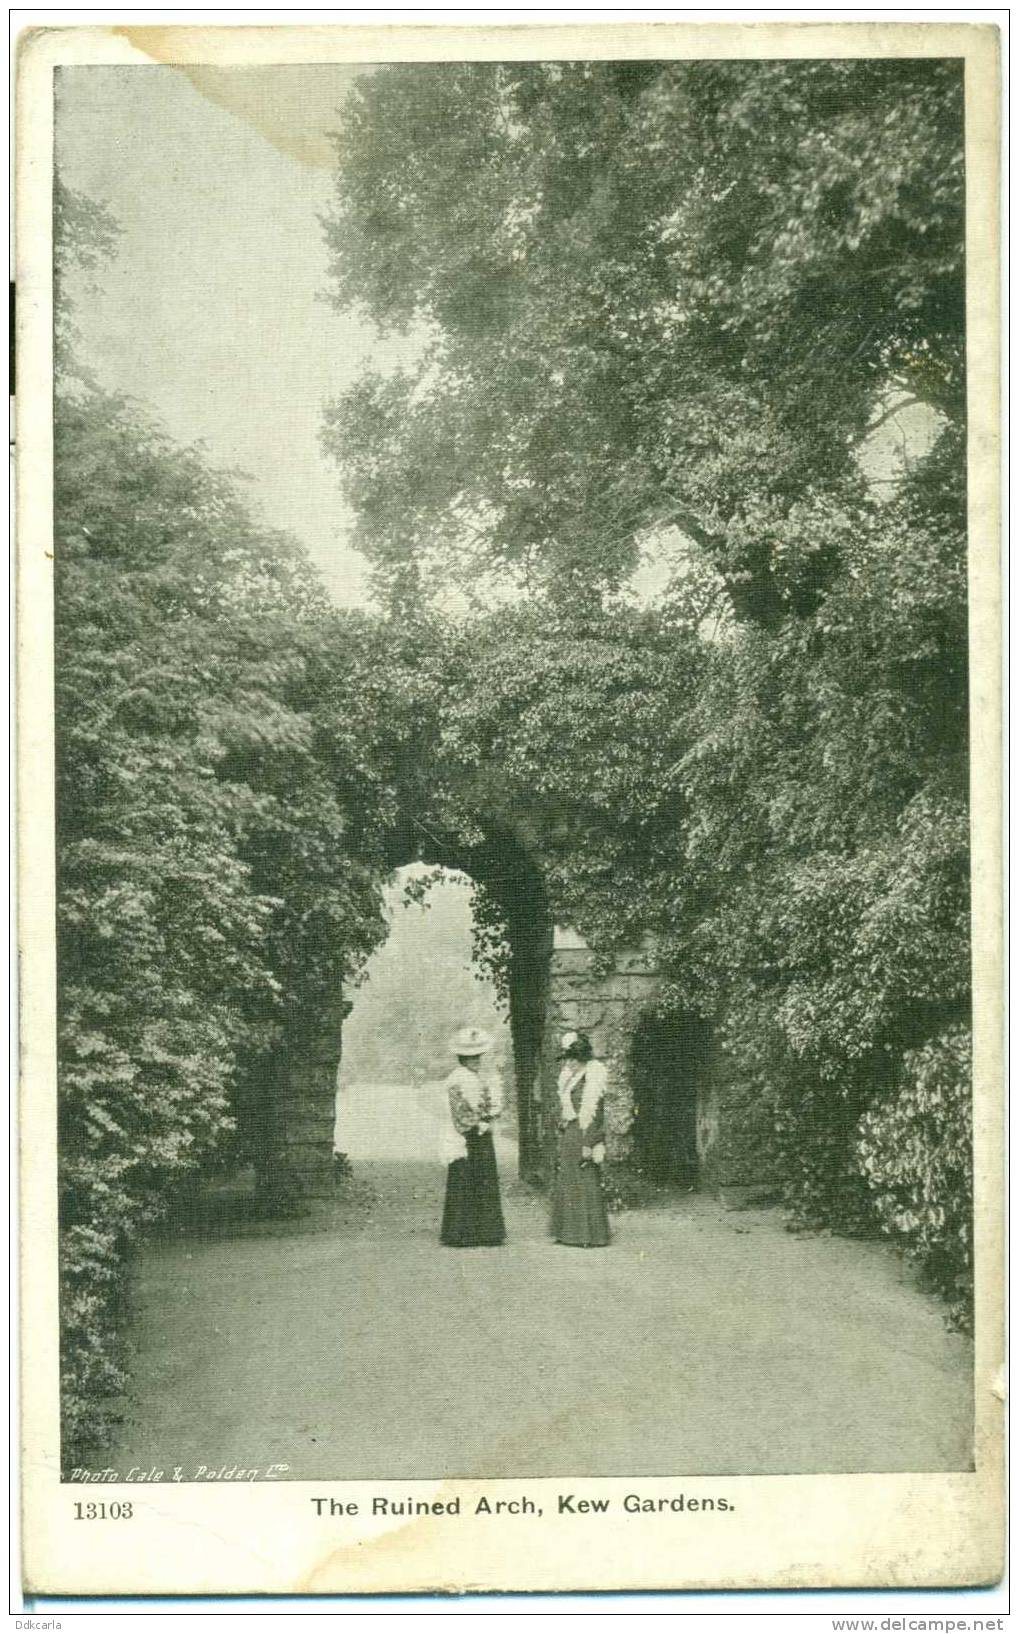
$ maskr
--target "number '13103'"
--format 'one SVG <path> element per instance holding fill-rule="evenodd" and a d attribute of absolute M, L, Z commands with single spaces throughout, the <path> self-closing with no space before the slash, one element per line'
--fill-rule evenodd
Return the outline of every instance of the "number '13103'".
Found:
<path fill-rule="evenodd" d="M 79 1520 L 132 1519 L 133 1506 L 131 1502 L 75 1502 L 74 1507 L 74 1519 Z"/>

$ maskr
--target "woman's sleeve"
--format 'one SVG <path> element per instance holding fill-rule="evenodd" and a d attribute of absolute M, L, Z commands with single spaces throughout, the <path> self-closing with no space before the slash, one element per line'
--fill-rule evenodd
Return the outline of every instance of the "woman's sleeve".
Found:
<path fill-rule="evenodd" d="M 453 1085 L 449 1090 L 449 1098 L 451 1117 L 455 1128 L 459 1134 L 465 1135 L 477 1125 L 478 1115 L 475 1107 L 468 1102 L 457 1086 Z"/>

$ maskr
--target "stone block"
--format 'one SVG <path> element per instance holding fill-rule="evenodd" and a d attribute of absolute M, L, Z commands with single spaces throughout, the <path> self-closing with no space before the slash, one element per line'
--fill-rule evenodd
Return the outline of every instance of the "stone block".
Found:
<path fill-rule="evenodd" d="M 586 1002 L 590 1000 L 592 993 L 592 984 L 584 978 L 571 974 L 557 975 L 551 984 L 550 1001 L 553 1005 L 561 1006 L 565 1004 Z"/>
<path fill-rule="evenodd" d="M 558 949 L 553 952 L 550 962 L 550 971 L 553 978 L 561 974 L 585 973 L 590 970 L 594 962 L 594 955 L 587 949 Z"/>
<path fill-rule="evenodd" d="M 334 1104 L 331 1100 L 323 1105 L 316 1103 L 293 1103 L 287 1108 L 285 1122 L 287 1145 L 325 1142 L 330 1148 L 336 1121 Z"/>
<path fill-rule="evenodd" d="M 553 932 L 553 957 L 564 951 L 589 951 L 588 944 L 580 933 L 568 926 L 555 925 Z"/>
<path fill-rule="evenodd" d="M 286 1102 L 319 1096 L 335 1094 L 336 1066 L 334 1062 L 318 1062 L 304 1058 L 292 1064 L 287 1075 L 285 1098 Z"/>
<path fill-rule="evenodd" d="M 626 976 L 628 1003 L 638 1011 L 642 1011 L 654 1002 L 661 984 L 657 973 L 633 971 Z"/>

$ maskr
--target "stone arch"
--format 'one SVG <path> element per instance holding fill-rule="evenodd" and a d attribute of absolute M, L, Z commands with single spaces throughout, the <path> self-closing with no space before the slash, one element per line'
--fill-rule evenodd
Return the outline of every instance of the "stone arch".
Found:
<path fill-rule="evenodd" d="M 483 887 L 502 920 L 509 949 L 507 979 L 516 1094 L 520 1173 L 537 1183 L 545 1179 L 548 1154 L 543 1081 L 553 930 L 543 873 L 530 848 L 507 826 L 494 823 L 470 839 L 409 820 L 395 831 L 386 861 L 393 870 L 418 860 L 464 874 Z M 279 1059 L 260 1137 L 259 1184 L 265 1191 L 289 1198 L 323 1198 L 333 1190 L 333 1134 L 336 1080 L 342 1057 L 342 1029 L 351 1004 L 340 992 L 324 1009 L 314 1036 Z"/>
<path fill-rule="evenodd" d="M 387 860 L 393 870 L 419 860 L 460 872 L 482 885 L 502 918 L 509 947 L 508 980 L 521 1176 L 534 1184 L 546 1183 L 552 1171 L 557 1118 L 558 1039 L 564 1030 L 578 1028 L 590 1032 L 596 1051 L 608 1065 L 607 1144 L 610 1161 L 625 1162 L 634 1155 L 640 1071 L 633 1046 L 661 991 L 662 979 L 653 938 L 604 960 L 573 928 L 555 925 L 538 850 L 508 824 L 494 822 L 471 838 L 411 821 L 397 829 Z M 339 991 L 324 1009 L 315 1035 L 277 1059 L 259 1116 L 259 1187 L 288 1199 L 328 1197 L 332 1192 L 335 1090 L 342 1053 L 342 1028 L 350 1003 Z M 773 1177 L 761 1174 L 754 1144 L 743 1136 L 749 1113 L 745 1092 L 727 1079 L 717 1051 L 708 1070 L 699 1073 L 692 1092 L 697 1179 L 735 1206 L 774 1193 Z"/>

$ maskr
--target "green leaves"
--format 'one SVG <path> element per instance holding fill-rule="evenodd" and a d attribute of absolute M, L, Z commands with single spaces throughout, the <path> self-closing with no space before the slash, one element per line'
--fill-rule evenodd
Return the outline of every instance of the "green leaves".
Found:
<path fill-rule="evenodd" d="M 278 1051 L 301 1035 L 383 935 L 378 883 L 382 841 L 393 806 L 392 765 L 386 762 L 385 685 L 378 685 L 378 644 L 359 621 L 327 616 L 313 578 L 295 545 L 253 525 L 228 483 L 209 472 L 195 451 L 179 450 L 127 406 L 77 382 L 57 403 L 56 636 L 61 1185 L 63 1268 L 65 1457 L 73 1460 L 102 1431 L 120 1380 L 120 1304 L 132 1244 L 188 1176 L 214 1161 L 235 1136 L 238 1109 L 253 1082 L 273 1082 Z"/>
<path fill-rule="evenodd" d="M 414 334 L 420 359 L 394 374 L 369 374 L 332 409 L 325 436 L 360 524 L 359 541 L 390 598 L 427 595 L 477 577 L 565 596 L 611 591 L 630 575 L 640 534 L 672 520 L 708 551 L 742 614 L 773 626 L 787 610 L 810 610 L 834 574 L 845 530 L 788 528 L 796 509 L 823 487 L 845 504 L 861 497 L 856 455 L 889 391 L 920 399 L 956 425 L 963 419 L 962 73 L 953 61 L 855 61 L 393 65 L 359 81 L 345 109 L 333 211 L 326 223 L 334 300 L 363 308 L 381 329 Z"/>
<path fill-rule="evenodd" d="M 279 1061 L 385 934 L 379 881 L 416 851 L 478 870 L 478 955 L 506 974 L 508 919 L 541 903 L 603 951 L 657 937 L 666 1006 L 712 1019 L 753 1140 L 766 1150 L 803 1218 L 881 1223 L 962 1291 L 969 1184 L 961 1119 L 968 996 L 966 586 L 963 400 L 961 74 L 951 61 L 837 61 L 393 65 L 359 79 L 345 114 L 329 240 L 334 297 L 406 337 L 400 369 L 369 372 L 330 409 L 324 429 L 389 611 L 382 619 L 330 612 L 297 543 L 255 524 L 229 478 L 76 373 L 64 336 L 56 427 L 55 520 L 65 1453 L 96 1433 L 122 1378 L 116 1335 L 131 1244 L 184 1179 L 248 1136 L 247 1111 L 271 1095 Z M 934 409 L 931 451 L 885 493 L 867 486 L 859 456 L 891 401 L 906 395 Z M 83 202 L 58 194 L 58 254 L 92 261 L 108 252 L 114 225 Z M 661 563 L 673 549 L 655 605 L 642 611 L 631 578 L 649 544 Z"/>
<path fill-rule="evenodd" d="M 967 1029 L 953 1028 L 905 1056 L 902 1075 L 894 1093 L 880 1100 L 861 1120 L 856 1142 L 856 1159 L 874 1194 L 874 1206 L 886 1228 L 920 1264 L 928 1283 L 948 1299 L 955 1321 L 968 1326 L 972 1286 L 972 1211 L 971 1188 L 972 1115 L 971 1039 Z"/>
<path fill-rule="evenodd" d="M 605 952 L 655 933 L 664 977 L 664 1011 L 701 1013 L 714 1021 L 744 1143 L 785 1185 L 787 1200 L 799 1218 L 843 1229 L 885 1230 L 911 1247 L 941 1289 L 948 1285 L 936 1265 L 955 1252 L 947 1239 L 970 1208 L 968 1147 L 963 1141 L 951 1162 L 917 1167 L 909 1208 L 893 1207 L 888 1154 L 864 1163 L 862 1137 L 873 1107 L 883 1131 L 910 1127 L 924 1141 L 923 1113 L 898 1097 L 917 1057 L 947 1030 L 965 1040 L 969 1005 L 969 864 L 965 673 L 965 539 L 941 479 L 924 475 L 891 503 L 845 511 L 818 495 L 788 515 L 780 537 L 792 554 L 836 532 L 835 576 L 814 611 L 787 614 L 774 631 L 742 624 L 708 640 L 701 620 L 586 602 L 566 613 L 536 602 L 447 635 L 438 750 L 431 761 L 434 820 L 454 831 L 499 820 L 526 836 L 541 867 L 553 912 Z M 488 903 L 481 917 L 484 944 L 498 942 L 499 904 Z"/>

